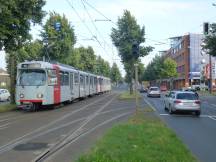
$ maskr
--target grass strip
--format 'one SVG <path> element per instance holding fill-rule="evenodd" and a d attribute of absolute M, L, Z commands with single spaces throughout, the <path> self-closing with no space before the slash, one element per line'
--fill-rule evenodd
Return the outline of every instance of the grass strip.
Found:
<path fill-rule="evenodd" d="M 119 99 L 122 100 L 126 100 L 135 99 L 136 97 L 136 93 L 139 100 L 141 97 L 140 93 L 138 92 L 135 93 L 134 91 L 131 95 L 129 91 L 126 91 L 124 92 L 119 95 Z"/>
<path fill-rule="evenodd" d="M 210 95 L 209 91 L 197 91 L 200 96 L 216 96 L 216 92 L 212 92 Z"/>
<path fill-rule="evenodd" d="M 14 110 L 16 109 L 16 105 L 14 104 L 1 104 L 0 107 L 0 113 Z"/>
<path fill-rule="evenodd" d="M 76 162 L 181 162 L 193 162 L 197 161 L 196 159 L 172 130 L 167 127 L 161 120 L 152 113 L 139 112 L 139 113 L 135 115 L 126 123 L 117 125 L 110 129 L 107 133 L 101 140 L 97 142 L 96 147 L 92 148 L 90 152 L 80 157 Z"/>

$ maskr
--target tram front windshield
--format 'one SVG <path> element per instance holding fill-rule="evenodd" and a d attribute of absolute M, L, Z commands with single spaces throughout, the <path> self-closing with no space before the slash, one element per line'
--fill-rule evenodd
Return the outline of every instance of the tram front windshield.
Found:
<path fill-rule="evenodd" d="M 46 78 L 46 74 L 44 70 L 38 69 L 28 69 L 24 70 L 21 70 L 19 80 L 19 85 L 26 86 L 37 86 L 44 85 L 45 83 Z"/>

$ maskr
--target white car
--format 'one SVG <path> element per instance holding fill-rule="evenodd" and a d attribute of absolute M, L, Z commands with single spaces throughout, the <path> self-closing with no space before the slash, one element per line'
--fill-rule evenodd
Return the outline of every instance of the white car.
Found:
<path fill-rule="evenodd" d="M 150 87 L 147 93 L 147 96 L 150 97 L 160 97 L 161 96 L 160 89 L 157 87 Z"/>
<path fill-rule="evenodd" d="M 165 110 L 168 110 L 170 114 L 173 114 L 174 112 L 181 111 L 191 112 L 195 112 L 196 115 L 199 116 L 201 112 L 201 101 L 199 99 L 198 95 L 196 93 L 189 91 L 172 91 L 168 94 L 166 94 L 164 100 Z"/>
<path fill-rule="evenodd" d="M 6 89 L 0 89 L 0 101 L 9 101 L 10 99 L 10 94 L 8 90 Z"/>

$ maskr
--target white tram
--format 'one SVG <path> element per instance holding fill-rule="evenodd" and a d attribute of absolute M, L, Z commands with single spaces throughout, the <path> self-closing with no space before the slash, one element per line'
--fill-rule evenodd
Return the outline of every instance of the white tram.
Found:
<path fill-rule="evenodd" d="M 111 82 L 109 78 L 92 74 L 90 73 L 78 70 L 70 66 L 61 64 L 52 64 L 47 62 L 39 61 L 31 61 L 29 62 L 25 62 L 18 64 L 17 71 L 16 99 L 16 104 L 20 107 L 28 109 L 36 110 L 40 105 L 52 105 L 59 104 L 63 102 L 71 101 L 78 98 L 83 98 L 92 95 L 107 92 L 111 90 Z"/>

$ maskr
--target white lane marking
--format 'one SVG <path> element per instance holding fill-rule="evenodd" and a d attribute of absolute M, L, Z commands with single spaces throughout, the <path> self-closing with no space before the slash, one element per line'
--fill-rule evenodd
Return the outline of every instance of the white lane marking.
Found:
<path fill-rule="evenodd" d="M 169 116 L 171 114 L 158 114 L 161 116 Z"/>
<path fill-rule="evenodd" d="M 216 107 L 216 104 L 209 104 L 211 105 L 215 107 Z"/>
<path fill-rule="evenodd" d="M 158 114 L 161 116 L 174 116 L 187 117 L 194 116 L 192 115 L 184 115 L 178 114 L 180 115 L 174 114 L 172 115 L 164 113 L 165 114 Z M 209 118 L 213 120 L 216 120 L 216 116 L 214 115 L 200 115 L 200 117 L 205 118 Z"/>
<path fill-rule="evenodd" d="M 10 124 L 11 123 L 7 123 L 3 125 L 0 125 L 0 128 L 4 127 Z"/>
<path fill-rule="evenodd" d="M 2 130 L 7 128 L 9 127 L 1 127 L 0 130 Z"/>
<path fill-rule="evenodd" d="M 144 96 L 144 100 L 153 110 L 154 111 L 156 112 L 156 110 L 152 104 L 148 101 L 147 100 Z"/>
<path fill-rule="evenodd" d="M 0 119 L 2 119 L 15 116 L 16 115 L 7 115 L 3 116 L 0 116 Z"/>
<path fill-rule="evenodd" d="M 215 120 L 216 120 L 215 116 L 213 117 L 214 116 L 209 116 L 210 119 Z"/>

